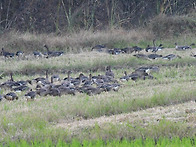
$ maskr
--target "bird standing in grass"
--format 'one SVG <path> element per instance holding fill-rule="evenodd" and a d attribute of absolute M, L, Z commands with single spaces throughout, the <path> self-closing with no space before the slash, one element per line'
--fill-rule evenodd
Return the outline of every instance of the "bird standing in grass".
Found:
<path fill-rule="evenodd" d="M 34 90 L 33 92 L 31 88 L 29 92 L 25 94 L 26 99 L 28 100 L 26 101 L 33 100 L 34 100 L 36 95 L 36 92 Z"/>
<path fill-rule="evenodd" d="M 17 97 L 16 93 L 12 92 L 7 93 L 5 96 L 4 94 L 4 98 L 11 101 L 16 100 L 18 100 L 18 95 Z"/>

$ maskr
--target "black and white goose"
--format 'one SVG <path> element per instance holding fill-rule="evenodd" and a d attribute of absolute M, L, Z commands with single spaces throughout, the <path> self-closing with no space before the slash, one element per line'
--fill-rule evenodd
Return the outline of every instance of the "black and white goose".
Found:
<path fill-rule="evenodd" d="M 16 93 L 12 92 L 10 92 L 5 95 L 4 96 L 5 99 L 10 100 L 18 100 L 18 95 L 17 97 Z"/>
<path fill-rule="evenodd" d="M 193 43 L 189 46 L 184 45 L 186 46 L 179 46 L 177 45 L 179 44 L 175 43 L 175 49 L 179 51 L 183 51 L 188 49 L 192 49 L 191 45 L 192 46 L 196 45 Z"/>
<path fill-rule="evenodd" d="M 29 87 L 25 85 L 24 85 L 17 87 L 11 89 L 16 92 L 20 92 L 25 91 L 29 89 Z"/>
<path fill-rule="evenodd" d="M 176 58 L 182 58 L 178 55 L 172 54 L 170 54 L 161 58 L 164 58 L 162 59 L 172 60 Z"/>
<path fill-rule="evenodd" d="M 14 53 L 6 52 L 3 47 L 2 50 L 1 54 L 6 58 L 10 58 L 14 57 L 15 54 Z"/>
<path fill-rule="evenodd" d="M 132 53 L 135 51 L 134 48 L 130 47 L 125 47 L 127 48 L 122 48 L 121 51 L 123 53 L 131 54 Z"/>
<path fill-rule="evenodd" d="M 144 49 L 142 48 L 137 46 L 133 46 L 133 48 L 136 54 L 137 51 L 138 53 Z"/>
<path fill-rule="evenodd" d="M 37 51 L 33 51 L 33 52 L 34 57 L 38 58 L 36 57 L 42 57 L 44 55 L 42 53 Z"/>
<path fill-rule="evenodd" d="M 17 57 L 22 57 L 24 54 L 25 53 L 21 51 L 17 51 L 16 54 Z"/>
<path fill-rule="evenodd" d="M 122 81 L 128 81 L 130 78 L 127 74 L 126 70 L 125 72 L 124 70 L 124 76 L 123 76 L 119 79 Z"/>
<path fill-rule="evenodd" d="M 36 95 L 36 91 L 33 91 L 31 88 L 30 91 L 25 94 L 25 96 L 27 100 L 27 101 L 32 100 L 34 100 Z"/>
<path fill-rule="evenodd" d="M 163 45 L 161 44 L 158 46 L 153 48 L 152 52 L 153 52 L 157 53 L 155 52 L 159 51 L 163 49 Z"/>
<path fill-rule="evenodd" d="M 13 78 L 13 74 L 11 71 L 10 75 L 10 79 L 9 80 L 5 82 L 0 84 L 0 87 L 6 89 L 11 89 L 13 85 L 14 87 L 15 83 L 15 82 Z"/>

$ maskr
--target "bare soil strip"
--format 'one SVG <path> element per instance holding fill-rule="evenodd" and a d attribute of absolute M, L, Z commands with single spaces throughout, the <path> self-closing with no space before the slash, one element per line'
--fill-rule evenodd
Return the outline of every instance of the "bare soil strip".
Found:
<path fill-rule="evenodd" d="M 111 116 L 103 116 L 98 118 L 85 120 L 86 119 L 83 119 L 69 123 L 66 123 L 62 120 L 57 124 L 54 126 L 70 130 L 82 129 L 84 128 L 93 127 L 96 123 L 100 126 L 104 125 L 106 123 L 121 124 L 129 122 L 130 123 L 139 123 L 144 126 L 146 126 L 151 123 L 157 123 L 161 120 L 164 119 L 169 120 L 175 122 L 185 122 L 189 125 L 193 127 L 196 127 L 196 103 L 195 101 L 191 101 L 185 103 L 167 106 L 163 107 L 161 106 L 138 111 L 124 114 L 120 114 Z"/>

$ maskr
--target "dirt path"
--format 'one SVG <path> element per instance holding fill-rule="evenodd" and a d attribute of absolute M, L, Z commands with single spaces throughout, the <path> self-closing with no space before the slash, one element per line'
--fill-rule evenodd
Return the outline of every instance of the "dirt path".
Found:
<path fill-rule="evenodd" d="M 63 121 L 55 125 L 55 127 L 59 127 L 70 130 L 80 129 L 93 126 L 95 125 L 95 123 L 99 125 L 104 125 L 104 123 L 120 123 L 131 122 L 129 123 L 139 122 L 143 124 L 144 126 L 154 122 L 154 123 L 158 122 L 162 119 L 165 118 L 166 120 L 170 120 L 176 122 L 184 122 L 184 121 L 191 125 L 196 127 L 196 102 L 194 101 L 184 103 L 162 107 L 156 107 L 134 112 L 124 114 L 120 114 L 111 116 L 103 116 L 98 118 L 85 120 L 84 119 L 77 121 L 76 121 L 69 123 L 64 123 Z"/>

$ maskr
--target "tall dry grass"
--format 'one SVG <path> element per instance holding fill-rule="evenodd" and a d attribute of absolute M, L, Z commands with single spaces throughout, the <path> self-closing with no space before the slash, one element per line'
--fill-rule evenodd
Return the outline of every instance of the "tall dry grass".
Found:
<path fill-rule="evenodd" d="M 22 50 L 26 52 L 30 52 L 34 50 L 39 50 L 44 51 L 43 45 L 46 44 L 51 48 L 56 50 L 73 51 L 79 51 L 84 48 L 90 48 L 95 45 L 100 44 L 105 44 L 109 47 L 115 47 L 112 45 L 117 42 L 134 43 L 136 44 L 140 42 L 138 41 L 145 40 L 152 40 L 153 36 L 151 32 L 144 30 L 131 30 L 117 29 L 113 29 L 115 30 L 111 30 L 99 31 L 97 32 L 81 30 L 81 31 L 69 34 L 65 33 L 59 36 L 54 34 L 34 34 L 26 32 L 26 33 L 15 32 L 15 31 L 4 34 L 0 37 L 0 46 L 10 51 L 11 50 L 15 51 L 18 50 Z"/>

